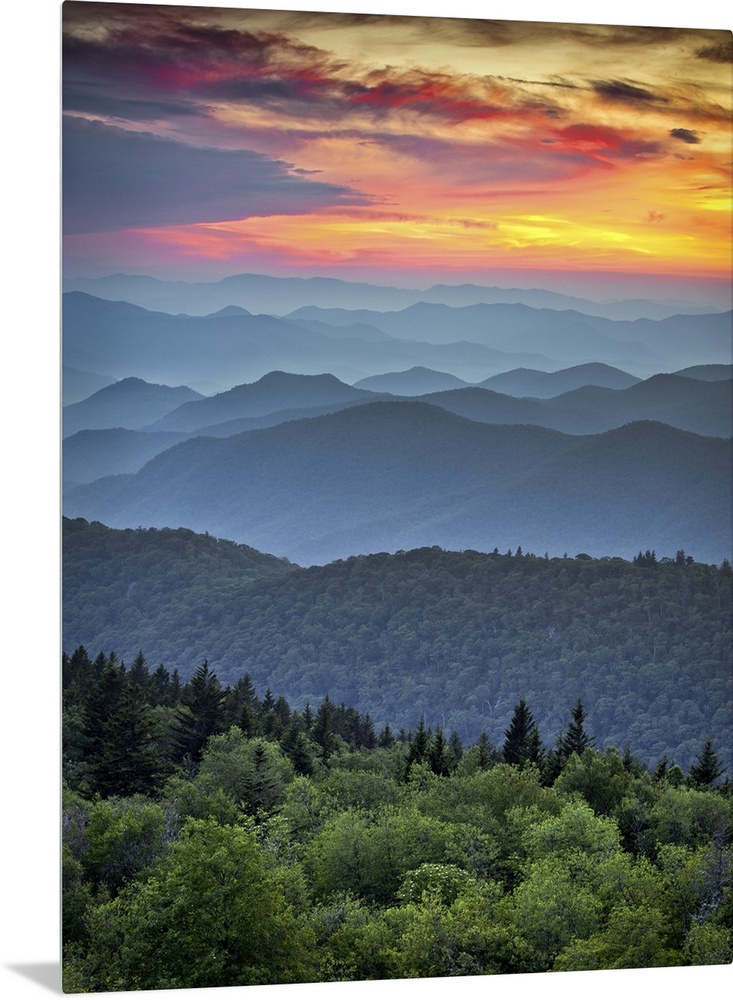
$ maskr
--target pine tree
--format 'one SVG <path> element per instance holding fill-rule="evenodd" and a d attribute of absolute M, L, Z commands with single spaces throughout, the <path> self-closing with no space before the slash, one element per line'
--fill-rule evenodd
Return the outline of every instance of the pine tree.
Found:
<path fill-rule="evenodd" d="M 252 761 L 252 771 L 246 782 L 246 810 L 258 819 L 271 808 L 276 798 L 278 790 L 278 784 L 268 757 L 268 746 L 273 746 L 258 738 L 254 743 Z"/>
<path fill-rule="evenodd" d="M 191 679 L 184 687 L 181 693 L 181 705 L 177 711 L 175 727 L 175 737 L 178 759 L 189 761 L 189 766 L 195 769 L 200 761 L 206 743 L 211 736 L 222 731 L 224 727 L 224 709 L 223 705 L 225 694 L 221 688 L 215 673 L 209 671 L 208 661 L 204 660 Z"/>
<path fill-rule="evenodd" d="M 478 749 L 478 756 L 477 760 L 478 766 L 482 769 L 488 769 L 492 764 L 494 757 L 494 749 L 485 730 L 482 730 L 476 745 Z"/>
<path fill-rule="evenodd" d="M 502 751 L 505 762 L 522 767 L 533 761 L 537 762 L 541 749 L 537 725 L 524 699 L 520 699 L 515 708 L 509 728 L 505 731 L 505 739 Z"/>
<path fill-rule="evenodd" d="M 448 748 L 441 728 L 437 727 L 435 732 L 428 746 L 426 756 L 427 762 L 432 772 L 437 775 L 446 777 L 450 774 L 448 755 Z"/>
<path fill-rule="evenodd" d="M 421 763 L 426 760 L 431 734 L 430 730 L 426 728 L 423 715 L 420 719 L 414 735 L 409 741 L 405 770 L 405 777 L 408 778 L 413 765 L 417 763 Z"/>
<path fill-rule="evenodd" d="M 386 723 L 380 732 L 378 738 L 378 746 L 385 748 L 388 748 L 394 744 L 395 739 L 391 729 L 388 723 Z"/>
<path fill-rule="evenodd" d="M 95 759 L 103 753 L 109 719 L 118 708 L 125 683 L 124 667 L 118 663 L 112 653 L 109 659 L 102 659 L 101 666 L 99 656 L 94 664 L 95 672 L 99 670 L 98 680 L 92 685 L 84 705 L 85 723 L 83 733 L 85 756 L 91 768 L 93 768 Z"/>
<path fill-rule="evenodd" d="M 314 742 L 321 747 L 323 761 L 326 762 L 335 748 L 334 729 L 336 710 L 328 695 L 326 695 L 315 715 L 310 735 Z"/>
<path fill-rule="evenodd" d="M 449 761 L 452 765 L 453 769 L 459 762 L 463 755 L 463 745 L 459 733 L 455 730 L 453 730 L 448 741 Z"/>
<path fill-rule="evenodd" d="M 313 772 L 313 756 L 311 750 L 311 743 L 301 728 L 301 724 L 295 718 L 285 730 L 280 741 L 281 748 L 288 757 L 299 775 L 308 776 Z"/>
<path fill-rule="evenodd" d="M 584 728 L 586 715 L 579 697 L 571 710 L 571 721 L 565 734 L 561 739 L 560 748 L 563 764 L 574 752 L 580 757 L 586 748 L 593 746 L 594 740 L 588 736 Z"/>
<path fill-rule="evenodd" d="M 94 759 L 93 772 L 96 789 L 102 796 L 117 795 L 127 797 L 137 794 L 149 794 L 155 790 L 164 772 L 162 756 L 159 752 L 158 736 L 147 701 L 139 685 L 127 683 L 122 691 L 118 705 L 107 721 L 104 744 L 101 753 Z"/>
<path fill-rule="evenodd" d="M 688 778 L 691 785 L 699 788 L 710 787 L 716 779 L 722 775 L 726 769 L 722 766 L 718 756 L 713 749 L 713 740 L 709 737 L 705 743 L 703 749 L 697 758 L 697 762 L 690 767 Z"/>
<path fill-rule="evenodd" d="M 150 703 L 154 706 L 160 705 L 169 706 L 172 704 L 170 692 L 171 692 L 171 680 L 169 672 L 161 662 L 154 672 L 150 680 Z"/>
<path fill-rule="evenodd" d="M 147 692 L 149 677 L 149 673 L 146 661 L 142 651 L 140 650 L 134 660 L 130 668 L 128 675 L 130 683 L 138 685 L 143 692 Z"/>

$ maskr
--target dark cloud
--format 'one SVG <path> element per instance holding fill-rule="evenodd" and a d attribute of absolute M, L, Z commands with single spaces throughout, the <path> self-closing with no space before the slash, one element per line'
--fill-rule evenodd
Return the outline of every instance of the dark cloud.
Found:
<path fill-rule="evenodd" d="M 696 144 L 701 143 L 697 132 L 683 128 L 677 128 L 670 130 L 669 134 L 674 138 L 689 144 Z"/>
<path fill-rule="evenodd" d="M 711 62 L 724 64 L 733 62 L 733 33 L 729 32 L 721 33 L 721 40 L 713 41 L 708 45 L 702 47 L 697 50 L 696 54 L 698 58 Z"/>
<path fill-rule="evenodd" d="M 627 81 L 612 80 L 610 81 L 597 81 L 592 83 L 593 90 L 605 100 L 627 104 L 650 104 L 667 103 L 666 99 L 662 98 L 645 88 L 640 87 Z"/>
<path fill-rule="evenodd" d="M 190 146 L 144 133 L 115 128 L 73 117 L 66 117 L 63 138 L 63 229 L 68 234 L 222 221 L 276 214 L 299 214 L 337 205 L 370 205 L 369 197 L 346 187 L 306 179 L 294 173 L 290 164 L 249 150 L 221 150 Z"/>
<path fill-rule="evenodd" d="M 202 114 L 206 109 L 196 102 L 168 99 L 159 100 L 136 99 L 112 95 L 102 92 L 98 88 L 84 84 L 67 83 L 63 89 L 62 102 L 64 112 L 68 114 L 85 114 L 131 121 L 150 122 L 179 117 Z"/>

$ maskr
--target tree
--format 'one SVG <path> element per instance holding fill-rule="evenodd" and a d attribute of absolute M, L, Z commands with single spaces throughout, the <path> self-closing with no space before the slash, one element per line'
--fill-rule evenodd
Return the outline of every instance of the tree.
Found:
<path fill-rule="evenodd" d="M 227 690 L 225 704 L 228 724 L 237 726 L 249 735 L 257 735 L 260 730 L 260 703 L 250 676 L 247 672 L 233 687 Z"/>
<path fill-rule="evenodd" d="M 166 771 L 166 766 L 160 749 L 157 728 L 149 706 L 140 687 L 136 684 L 128 684 L 122 690 L 117 707 L 107 719 L 103 743 L 93 761 L 91 771 L 96 789 L 102 796 L 115 795 L 127 796 L 150 793 L 155 790 Z"/>
<path fill-rule="evenodd" d="M 378 746 L 385 748 L 391 747 L 395 743 L 395 738 L 388 723 L 386 723 L 380 732 L 377 740 Z"/>
<path fill-rule="evenodd" d="M 145 658 L 142 651 L 140 650 L 133 661 L 128 673 L 128 678 L 131 684 L 136 684 L 144 691 L 146 691 L 149 679 L 149 672 Z"/>
<path fill-rule="evenodd" d="M 293 719 L 284 732 L 280 740 L 280 747 L 290 760 L 297 774 L 307 776 L 311 774 L 314 766 L 311 742 L 302 730 L 300 720 Z"/>
<path fill-rule="evenodd" d="M 448 743 L 448 747 L 451 761 L 454 767 L 458 764 L 463 755 L 463 745 L 459 734 L 455 729 L 451 733 Z"/>
<path fill-rule="evenodd" d="M 430 731 L 425 725 L 425 721 L 422 715 L 412 738 L 410 739 L 406 762 L 406 778 L 408 778 L 413 765 L 421 763 L 426 760 L 431 735 Z"/>
<path fill-rule="evenodd" d="M 533 716 L 524 699 L 521 699 L 515 707 L 512 719 L 508 728 L 505 733 L 505 739 L 502 750 L 505 762 L 511 764 L 522 767 L 531 762 L 536 763 L 541 749 L 538 736 L 538 728 Z"/>
<path fill-rule="evenodd" d="M 302 982 L 313 980 L 312 940 L 303 926 L 298 925 L 287 902 L 279 874 L 273 871 L 252 834 L 238 827 L 221 826 L 210 820 L 190 820 L 180 836 L 149 871 L 149 877 L 131 885 L 114 900 L 99 907 L 90 923 L 91 942 L 88 956 L 78 971 L 88 991 L 168 989 Z"/>
<path fill-rule="evenodd" d="M 482 730 L 476 745 L 478 751 L 477 758 L 477 763 L 480 769 L 486 769 L 490 767 L 494 760 L 494 749 L 490 741 L 486 730 Z"/>
<path fill-rule="evenodd" d="M 725 772 L 726 768 L 722 766 L 718 756 L 713 749 L 713 739 L 707 738 L 702 751 L 698 756 L 696 763 L 691 766 L 689 772 L 689 781 L 692 786 L 700 788 L 711 786 L 717 778 Z"/>
<path fill-rule="evenodd" d="M 561 755 L 566 761 L 574 752 L 580 757 L 585 749 L 592 746 L 595 741 L 585 732 L 584 725 L 586 714 L 579 697 L 571 710 L 571 721 L 565 734 L 561 739 L 560 746 Z"/>
<path fill-rule="evenodd" d="M 110 720 L 119 708 L 126 682 L 124 667 L 111 652 L 110 657 L 104 658 L 101 653 L 95 662 L 98 679 L 92 685 L 83 705 L 84 724 L 81 741 L 84 757 L 82 769 L 87 779 L 91 791 L 101 790 L 97 786 L 100 781 L 106 786 L 102 794 L 109 794 L 109 761 L 105 759 L 108 754 L 109 732 Z"/>
<path fill-rule="evenodd" d="M 437 727 L 435 733 L 430 741 L 427 751 L 427 762 L 432 772 L 437 775 L 442 776 L 448 776 L 450 772 L 449 761 L 449 751 L 441 728 Z"/>
<path fill-rule="evenodd" d="M 208 661 L 204 660 L 191 679 L 184 687 L 181 694 L 181 705 L 177 711 L 175 735 L 178 759 L 188 760 L 191 767 L 195 769 L 200 761 L 205 746 L 210 736 L 222 731 L 224 710 L 223 706 L 225 694 L 221 689 L 216 674 L 209 671 Z"/>
<path fill-rule="evenodd" d="M 193 782 L 210 795 L 220 789 L 245 812 L 258 818 L 272 811 L 283 799 L 287 785 L 294 778 L 294 771 L 290 762 L 276 743 L 259 737 L 250 740 L 238 727 L 232 727 L 227 733 L 211 736 L 203 753 L 198 773 Z"/>
<path fill-rule="evenodd" d="M 96 887 L 103 885 L 110 894 L 116 895 L 126 883 L 132 882 L 138 874 L 160 856 L 174 833 L 164 807 L 141 796 L 125 798 L 112 798 L 95 802 L 91 807 L 84 835 L 86 849 L 83 856 L 83 864 L 86 875 Z"/>
<path fill-rule="evenodd" d="M 312 739 L 321 749 L 323 762 L 327 762 L 335 748 L 336 744 L 333 731 L 336 712 L 335 707 L 327 694 L 316 712 L 310 734 Z"/>
<path fill-rule="evenodd" d="M 555 746 L 548 755 L 545 764 L 543 775 L 545 782 L 550 786 L 558 777 L 574 752 L 580 757 L 586 749 L 593 746 L 594 740 L 589 737 L 584 728 L 586 714 L 579 697 L 571 710 L 571 720 L 565 733 L 558 736 Z"/>

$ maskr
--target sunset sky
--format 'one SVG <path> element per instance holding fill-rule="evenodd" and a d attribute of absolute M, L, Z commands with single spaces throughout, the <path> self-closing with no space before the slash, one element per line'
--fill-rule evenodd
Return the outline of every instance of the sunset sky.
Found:
<path fill-rule="evenodd" d="M 156 276 L 209 279 L 241 272 L 328 276 L 422 287 L 438 281 L 552 287 L 593 297 L 686 296 L 729 308 L 731 269 L 731 33 L 724 30 L 628 27 L 68 2 L 63 7 L 63 213 L 65 274 L 149 273 Z"/>

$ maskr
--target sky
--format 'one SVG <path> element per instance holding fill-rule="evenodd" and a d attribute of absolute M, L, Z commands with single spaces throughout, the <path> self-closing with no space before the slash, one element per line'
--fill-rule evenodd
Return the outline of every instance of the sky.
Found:
<path fill-rule="evenodd" d="M 63 5 L 63 187 L 64 273 L 71 277 L 123 272 L 208 280 L 239 272 L 310 276 L 318 274 L 422 288 L 438 281 L 552 287 L 592 297 L 683 296 L 728 305 L 731 269 L 731 31 L 711 28 L 635 27 L 364 14 L 68 2 Z"/>

